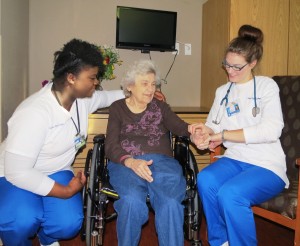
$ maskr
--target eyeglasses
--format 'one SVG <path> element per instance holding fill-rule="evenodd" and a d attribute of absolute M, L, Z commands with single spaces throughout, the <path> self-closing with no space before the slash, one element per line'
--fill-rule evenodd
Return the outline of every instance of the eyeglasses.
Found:
<path fill-rule="evenodd" d="M 247 63 L 241 67 L 234 65 L 232 65 L 228 64 L 226 60 L 225 60 L 223 61 L 222 62 L 222 66 L 226 69 L 232 68 L 234 71 L 240 71 L 247 65 L 249 64 Z"/>

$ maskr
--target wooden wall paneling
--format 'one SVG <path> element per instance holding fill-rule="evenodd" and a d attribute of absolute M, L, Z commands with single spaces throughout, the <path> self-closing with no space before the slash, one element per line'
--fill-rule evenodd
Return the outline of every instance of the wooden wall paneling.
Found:
<path fill-rule="evenodd" d="M 108 112 L 106 113 L 99 113 L 91 114 L 89 117 L 89 121 L 88 134 L 99 134 L 103 133 L 104 134 L 106 133 L 106 129 L 108 120 Z M 102 124 L 99 124 L 100 123 Z"/>
<path fill-rule="evenodd" d="M 275 75 L 284 75 L 288 74 L 288 58 L 290 54 L 289 67 L 289 73 L 300 74 L 300 68 L 299 63 L 300 55 L 300 45 L 296 44 L 299 42 L 299 10 L 300 0 L 209 0 L 203 5 L 202 50 L 201 87 L 201 107 L 205 107 L 210 108 L 214 98 L 216 88 L 223 84 L 228 80 L 225 72 L 221 67 L 220 63 L 224 55 L 224 50 L 230 40 L 237 37 L 240 26 L 244 24 L 249 24 L 261 28 L 264 33 L 264 40 L 263 44 L 264 50 L 264 54 L 261 63 L 256 67 L 255 72 L 258 75 L 265 75 L 271 77 Z M 291 10 L 291 22 L 288 16 Z M 294 31 L 289 32 L 289 28 Z M 289 6 L 291 1 L 291 7 Z"/>
<path fill-rule="evenodd" d="M 226 81 L 226 73 L 222 68 L 221 63 L 224 57 L 224 49 L 229 40 L 229 14 L 230 0 L 209 0 L 203 5 L 202 22 L 203 20 L 202 33 L 202 51 L 201 74 L 201 103 L 201 107 L 209 108 L 212 106 L 214 95 L 215 97 L 215 91 L 218 86 Z"/>
<path fill-rule="evenodd" d="M 285 0 L 231 0 L 230 25 L 230 40 L 237 37 L 240 26 L 244 24 L 249 24 L 260 28 L 264 34 L 264 40 L 263 44 L 264 52 L 262 60 L 258 67 L 256 69 L 256 74 L 269 76 L 271 77 L 275 75 L 287 75 L 288 41 L 289 19 L 289 1 Z"/>
<path fill-rule="evenodd" d="M 300 0 L 290 0 L 290 15 L 289 36 L 289 49 L 288 68 L 288 75 L 299 75 L 300 73 Z"/>

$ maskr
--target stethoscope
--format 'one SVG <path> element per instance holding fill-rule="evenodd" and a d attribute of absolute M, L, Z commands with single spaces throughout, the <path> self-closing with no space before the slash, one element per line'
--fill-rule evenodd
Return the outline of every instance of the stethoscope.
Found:
<path fill-rule="evenodd" d="M 219 125 L 221 121 L 222 117 L 218 120 L 219 114 L 223 104 L 225 101 L 225 108 L 228 104 L 228 96 L 230 92 L 231 88 L 233 84 L 233 82 L 231 82 L 229 87 L 225 95 L 222 99 L 220 103 L 219 110 L 218 108 L 217 114 L 215 120 L 212 120 L 212 123 Z M 256 90 L 256 80 L 255 76 L 253 76 L 254 86 L 254 107 L 252 109 L 252 113 L 253 117 L 255 117 L 260 113 L 260 109 L 257 105 Z"/>

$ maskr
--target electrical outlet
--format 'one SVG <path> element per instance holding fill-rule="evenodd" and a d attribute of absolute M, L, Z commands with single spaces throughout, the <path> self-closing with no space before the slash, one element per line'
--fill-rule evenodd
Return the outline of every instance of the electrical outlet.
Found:
<path fill-rule="evenodd" d="M 191 55 L 191 44 L 186 43 L 184 46 L 185 48 L 185 55 Z"/>
<path fill-rule="evenodd" d="M 175 55 L 177 53 L 178 56 L 179 54 L 179 42 L 176 42 L 175 47 L 175 49 L 178 51 L 174 51 L 171 53 Z"/>

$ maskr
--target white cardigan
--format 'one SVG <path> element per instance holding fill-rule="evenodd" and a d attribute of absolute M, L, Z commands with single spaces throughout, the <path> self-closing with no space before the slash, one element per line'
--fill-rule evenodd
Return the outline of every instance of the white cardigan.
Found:
<path fill-rule="evenodd" d="M 0 177 L 5 176 L 7 180 L 19 187 L 40 195 L 47 195 L 54 185 L 54 181 L 47 176 L 61 170 L 70 170 L 76 154 L 74 139 L 77 132 L 78 122 L 76 104 L 74 101 L 70 112 L 60 106 L 51 91 L 52 83 L 50 82 L 39 91 L 23 101 L 18 107 L 8 122 L 8 135 L 6 140 L 0 145 Z M 99 108 L 107 107 L 114 101 L 124 97 L 123 92 L 119 90 L 114 91 L 96 91 L 91 98 L 77 99 L 80 125 L 80 133 L 86 137 L 88 126 L 88 116 Z"/>
<path fill-rule="evenodd" d="M 260 113 L 255 118 L 252 114 L 252 110 L 254 106 L 254 84 L 253 79 L 245 83 L 234 83 L 232 86 L 228 96 L 228 105 L 233 102 L 238 104 L 240 112 L 228 117 L 225 107 L 225 101 L 221 107 L 220 102 L 224 97 L 230 85 L 230 81 L 216 90 L 216 96 L 212 107 L 207 119 L 206 125 L 212 129 L 216 133 L 220 132 L 224 129 L 228 130 L 243 129 L 246 143 L 235 143 L 227 141 L 223 143 L 226 148 L 224 156 L 237 160 L 262 167 L 272 171 L 282 179 L 288 188 L 289 182 L 286 173 L 286 164 L 285 155 L 282 149 L 279 138 L 281 134 L 284 125 L 279 94 L 279 89 L 275 81 L 268 77 L 260 76 L 256 76 L 256 97 L 257 105 L 260 109 Z M 219 125 L 214 123 L 217 113 L 220 108 L 218 119 L 222 118 Z"/>

